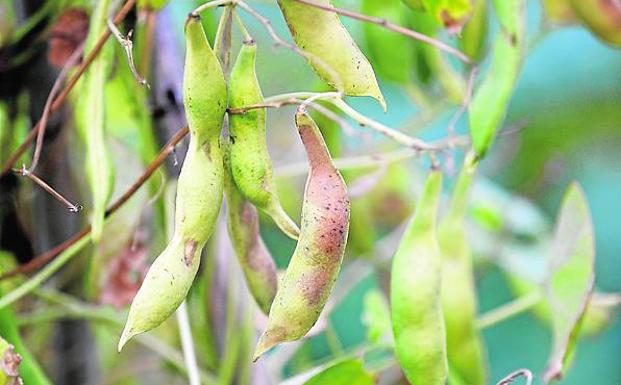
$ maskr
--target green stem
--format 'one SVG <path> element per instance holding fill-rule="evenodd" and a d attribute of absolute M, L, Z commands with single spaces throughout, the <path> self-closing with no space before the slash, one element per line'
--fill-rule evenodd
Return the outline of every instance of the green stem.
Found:
<path fill-rule="evenodd" d="M 189 382 L 190 385 L 200 385 L 200 374 L 196 358 L 191 329 L 189 319 L 186 301 L 184 301 L 177 310 L 176 313 L 180 334 L 183 354 L 185 363 L 187 370 Z"/>
<path fill-rule="evenodd" d="M 13 303 L 40 286 L 40 285 L 70 260 L 83 248 L 91 241 L 91 235 L 89 233 L 59 255 L 38 273 L 10 292 L 0 298 L 0 309 Z"/>
<path fill-rule="evenodd" d="M 479 330 L 482 330 L 497 324 L 530 309 L 538 304 L 542 300 L 543 296 L 542 291 L 538 290 L 492 310 L 480 316 L 476 321 L 476 325 Z"/>
<path fill-rule="evenodd" d="M 38 296 L 49 302 L 61 306 L 62 312 L 58 309 L 53 312 L 59 318 L 67 318 L 84 319 L 110 325 L 116 329 L 124 327 L 124 321 L 116 316 L 116 313 L 100 307 L 90 305 L 82 302 L 66 294 L 47 289 L 45 290 L 40 289 L 35 291 Z M 184 373 L 188 371 L 183 355 L 173 347 L 153 336 L 149 334 L 142 334 L 136 337 L 137 341 L 160 356 L 171 364 L 178 370 Z M 210 373 L 203 370 L 199 370 L 200 378 L 200 382 L 205 385 L 209 385 L 215 383 L 215 377 Z M 53 315 L 51 311 L 50 313 L 41 318 L 36 315 L 25 318 L 53 321 Z"/>

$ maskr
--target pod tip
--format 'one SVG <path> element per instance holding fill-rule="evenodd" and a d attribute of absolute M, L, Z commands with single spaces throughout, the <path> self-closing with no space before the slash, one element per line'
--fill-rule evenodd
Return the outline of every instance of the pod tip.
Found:
<path fill-rule="evenodd" d="M 266 211 L 274 221 L 279 228 L 289 237 L 294 240 L 298 239 L 300 232 L 298 225 L 291 219 L 281 206 L 279 202 L 274 202 Z"/>
<path fill-rule="evenodd" d="M 280 342 L 280 341 L 272 337 L 269 332 L 265 331 L 260 337 L 254 352 L 253 356 L 252 361 L 255 362 L 265 353 Z"/>
<path fill-rule="evenodd" d="M 378 101 L 384 112 L 385 114 L 387 111 L 387 104 L 381 92 L 381 91 L 378 90 L 378 93 L 373 95 L 370 95 Z"/>
<path fill-rule="evenodd" d="M 117 347 L 117 351 L 120 353 L 121 352 L 123 348 L 130 339 L 137 334 L 132 328 L 128 328 L 129 324 L 128 326 L 127 324 L 122 333 Z"/>

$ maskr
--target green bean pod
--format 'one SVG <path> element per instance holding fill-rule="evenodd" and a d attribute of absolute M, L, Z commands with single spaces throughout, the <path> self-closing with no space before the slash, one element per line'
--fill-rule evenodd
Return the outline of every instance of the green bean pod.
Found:
<path fill-rule="evenodd" d="M 259 219 L 257 209 L 241 193 L 236 186 L 231 173 L 230 154 L 230 143 L 223 144 L 224 152 L 224 190 L 227 201 L 229 235 L 250 292 L 261 310 L 267 315 L 275 296 L 277 287 L 277 269 L 272 257 L 261 237 L 259 231 Z"/>
<path fill-rule="evenodd" d="M 572 8 L 576 16 L 598 37 L 608 43 L 615 46 L 621 46 L 621 7 L 617 0 L 569 0 Z"/>
<path fill-rule="evenodd" d="M 219 140 L 226 104 L 226 87 L 223 73 L 219 62 L 209 45 L 198 15 L 191 15 L 186 23 L 185 30 L 187 47 L 184 77 L 184 103 L 191 136 L 188 151 L 182 167 L 177 186 L 174 233 L 170 242 L 162 253 L 155 259 L 131 305 L 127 321 L 119 343 L 119 350 L 134 335 L 153 329 L 167 319 L 177 308 L 185 298 L 199 267 L 201 252 L 206 242 L 212 234 L 221 205 L 223 190 L 223 156 Z"/>
<path fill-rule="evenodd" d="M 417 205 L 415 215 L 405 232 L 393 259 L 391 278 L 391 308 L 396 355 L 407 380 L 413 385 L 445 385 L 447 378 L 447 366 L 445 328 L 441 305 L 441 258 L 436 232 L 436 214 L 442 187 L 442 174 L 438 171 L 432 171 L 428 177 L 423 193 Z"/>
<path fill-rule="evenodd" d="M 76 118 L 76 125 L 78 133 L 85 143 L 86 151 L 86 165 L 87 179 L 91 195 L 92 208 L 91 213 L 92 239 L 95 243 L 100 240 L 103 230 L 105 213 L 107 202 L 111 195 L 113 187 L 113 166 L 107 150 L 105 127 L 105 86 L 112 54 L 110 42 L 105 46 L 86 72 L 81 87 L 81 97 L 77 99 Z M 96 41 L 104 30 L 110 2 L 109 0 L 105 0 L 98 3 L 90 20 L 90 28 L 85 51 L 89 52 L 94 48 Z"/>
<path fill-rule="evenodd" d="M 350 209 L 346 186 L 341 175 L 334 165 L 318 127 L 306 112 L 300 108 L 296 114 L 296 124 L 308 157 L 310 169 L 306 184 L 302 215 L 300 237 L 286 272 L 280 283 L 276 296 L 270 310 L 267 328 L 261 336 L 254 354 L 254 360 L 258 359 L 264 352 L 281 342 L 297 340 L 305 335 L 316 322 L 328 298 L 338 274 L 345 250 L 349 224 Z"/>
<path fill-rule="evenodd" d="M 489 28 L 488 7 L 488 0 L 474 0 L 472 15 L 463 28 L 461 40 L 459 40 L 462 51 L 475 62 L 480 62 L 485 55 L 487 38 Z"/>
<path fill-rule="evenodd" d="M 461 379 L 463 383 L 471 385 L 484 385 L 486 381 L 486 360 L 483 345 L 475 325 L 477 310 L 476 293 L 474 281 L 471 251 L 468 242 L 464 223 L 470 188 L 476 167 L 468 157 L 457 182 L 449 210 L 439 227 L 438 234 L 442 260 L 442 287 L 441 292 L 442 306 L 446 329 L 447 351 L 450 372 L 451 376 Z"/>
<path fill-rule="evenodd" d="M 248 200 L 271 216 L 280 229 L 291 238 L 297 239 L 299 234 L 299 228 L 284 211 L 279 201 L 266 140 L 266 118 L 264 109 L 252 109 L 243 114 L 231 114 L 229 118 L 229 128 L 231 144 L 230 153 L 231 172 L 234 180 L 239 190 Z M 263 102 L 263 96 L 256 75 L 255 66 L 257 46 L 253 40 L 244 42 L 232 70 L 229 82 L 229 108 L 238 108 Z"/>
<path fill-rule="evenodd" d="M 386 104 L 378 84 L 372 67 L 340 20 L 336 13 L 327 11 L 292 0 L 277 0 L 295 42 L 299 48 L 309 54 L 308 61 L 318 75 L 331 86 L 350 96 L 370 96 L 376 99 L 386 111 Z M 317 5 L 332 6 L 331 0 L 316 0 Z"/>

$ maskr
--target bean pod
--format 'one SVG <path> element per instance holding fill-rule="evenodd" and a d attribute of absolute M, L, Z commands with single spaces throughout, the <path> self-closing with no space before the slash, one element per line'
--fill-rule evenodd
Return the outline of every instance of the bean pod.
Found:
<path fill-rule="evenodd" d="M 447 378 L 447 364 L 444 320 L 441 305 L 441 263 L 440 252 L 435 228 L 436 224 L 436 214 L 442 187 L 442 174 L 437 171 L 432 171 L 427 180 L 423 194 L 419 200 L 414 218 L 408 226 L 393 259 L 391 278 L 391 308 L 396 355 L 407 380 L 413 385 L 445 385 Z"/>
<path fill-rule="evenodd" d="M 304 336 L 316 322 L 329 296 L 340 269 L 345 249 L 348 231 L 350 210 L 346 186 L 339 172 L 335 167 L 317 125 L 303 109 L 298 109 L 296 116 L 296 124 L 307 154 L 311 170 L 307 179 L 303 206 L 300 237 L 284 277 L 281 281 L 274 301 L 270 310 L 267 328 L 261 336 L 254 354 L 254 360 L 258 359 L 263 353 L 278 343 L 296 340 Z"/>
<path fill-rule="evenodd" d="M 370 96 L 374 98 L 386 109 L 386 104 L 378 84 L 372 67 L 340 20 L 338 14 L 301 3 L 295 0 L 277 0 L 295 42 L 298 47 L 309 54 L 308 60 L 317 74 L 330 85 L 350 96 Z M 325 6 L 332 6 L 330 0 L 316 0 L 315 3 Z"/>
<path fill-rule="evenodd" d="M 464 384 L 475 385 L 484 385 L 486 381 L 486 359 L 482 342 L 475 325 L 477 311 L 476 292 L 474 282 L 471 251 L 466 237 L 465 218 L 470 187 L 477 166 L 467 159 L 457 182 L 449 210 L 439 227 L 439 241 L 442 258 L 442 288 L 441 293 L 442 305 L 446 328 L 447 351 L 451 377 L 458 377 Z"/>
<path fill-rule="evenodd" d="M 225 151 L 224 158 L 224 173 L 225 179 L 224 190 L 227 201 L 228 219 L 228 229 L 232 244 L 245 277 L 249 290 L 263 313 L 268 314 L 271 305 L 276 293 L 277 285 L 277 272 L 275 264 L 269 251 L 261 238 L 259 231 L 259 219 L 257 209 L 240 192 L 235 184 L 231 174 L 230 155 L 230 143 L 225 143 L 223 147 Z"/>
<path fill-rule="evenodd" d="M 230 124 L 229 128 L 231 144 L 230 149 L 230 160 L 232 176 L 240 192 L 252 203 L 270 215 L 283 232 L 293 239 L 297 239 L 299 232 L 299 228 L 287 215 L 280 204 L 266 141 L 266 118 L 264 109 L 252 109 L 243 114 L 231 114 L 229 120 Z M 263 102 L 263 96 L 257 79 L 255 70 L 256 52 L 257 48 L 254 40 L 244 42 L 232 71 L 229 82 L 229 108 L 238 108 Z"/>
<path fill-rule="evenodd" d="M 185 30 L 187 47 L 184 77 L 184 103 L 191 136 L 189 146 L 178 181 L 177 190 L 174 234 L 169 244 L 153 263 L 131 305 L 127 322 L 119 343 L 119 351 L 132 336 L 153 329 L 169 317 L 185 298 L 198 269 L 202 249 L 212 233 L 221 205 L 223 189 L 223 162 L 219 139 L 226 103 L 226 87 L 223 73 L 219 62 L 208 43 L 198 15 L 191 15 L 186 23 Z"/>
<path fill-rule="evenodd" d="M 103 230 L 106 205 L 113 188 L 113 172 L 112 163 L 107 150 L 105 127 L 105 85 L 112 53 L 110 45 L 106 45 L 87 71 L 82 84 L 81 97 L 77 100 L 76 117 L 76 126 L 79 134 L 86 146 L 86 163 L 87 179 L 91 193 L 91 214 L 92 238 L 96 243 L 100 240 Z M 87 38 L 85 51 L 90 52 L 94 47 L 105 26 L 110 0 L 99 1 L 90 20 L 91 29 Z"/>

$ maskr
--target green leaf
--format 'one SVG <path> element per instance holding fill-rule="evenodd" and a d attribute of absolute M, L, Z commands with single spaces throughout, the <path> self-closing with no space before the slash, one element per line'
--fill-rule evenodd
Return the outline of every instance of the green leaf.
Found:
<path fill-rule="evenodd" d="M 371 343 L 376 344 L 383 342 L 390 341 L 392 344 L 392 328 L 389 305 L 387 299 L 381 291 L 376 289 L 368 292 L 364 297 L 363 321 L 367 328 L 367 338 Z"/>
<path fill-rule="evenodd" d="M 442 51 L 431 45 L 423 42 L 415 42 L 414 46 L 417 52 L 416 62 L 417 70 L 421 79 L 426 82 L 428 76 L 430 75 L 437 81 L 449 100 L 454 103 L 461 104 L 463 101 L 466 89 L 466 83 L 462 76 L 453 66 Z M 430 37 L 437 37 L 438 33 L 438 24 L 434 18 L 429 13 L 421 12 L 411 12 L 410 19 L 410 23 L 413 29 Z"/>
<path fill-rule="evenodd" d="M 362 360 L 350 359 L 348 360 L 342 361 L 324 370 L 307 381 L 304 385 L 375 385 L 375 380 L 372 374 L 365 369 Z"/>
<path fill-rule="evenodd" d="M 495 41 L 491 66 L 485 78 L 475 94 L 469 109 L 469 123 L 473 146 L 479 159 L 484 156 L 492 143 L 498 129 L 503 122 L 510 99 L 517 80 L 524 50 L 525 28 L 525 0 L 495 0 L 494 4 L 502 28 Z"/>
<path fill-rule="evenodd" d="M 570 359 L 575 347 L 583 318 L 594 288 L 594 271 L 595 253 L 594 236 L 588 204 L 581 188 L 577 183 L 573 183 L 566 192 L 558 218 L 554 238 L 551 246 L 550 273 L 546 285 L 546 294 L 551 310 L 553 333 L 553 349 L 547 367 L 543 376 L 546 383 L 562 378 L 563 374 L 567 369 Z"/>
<path fill-rule="evenodd" d="M 363 29 L 366 42 L 368 55 L 375 70 L 381 78 L 398 83 L 405 83 L 410 81 L 414 62 L 413 40 L 403 35 L 395 33 L 375 24 L 369 23 L 363 23 Z M 386 0 L 382 1 L 372 0 L 363 0 L 361 10 L 366 15 L 382 18 L 402 26 L 407 23 L 406 10 L 401 4 L 400 0 Z"/>

